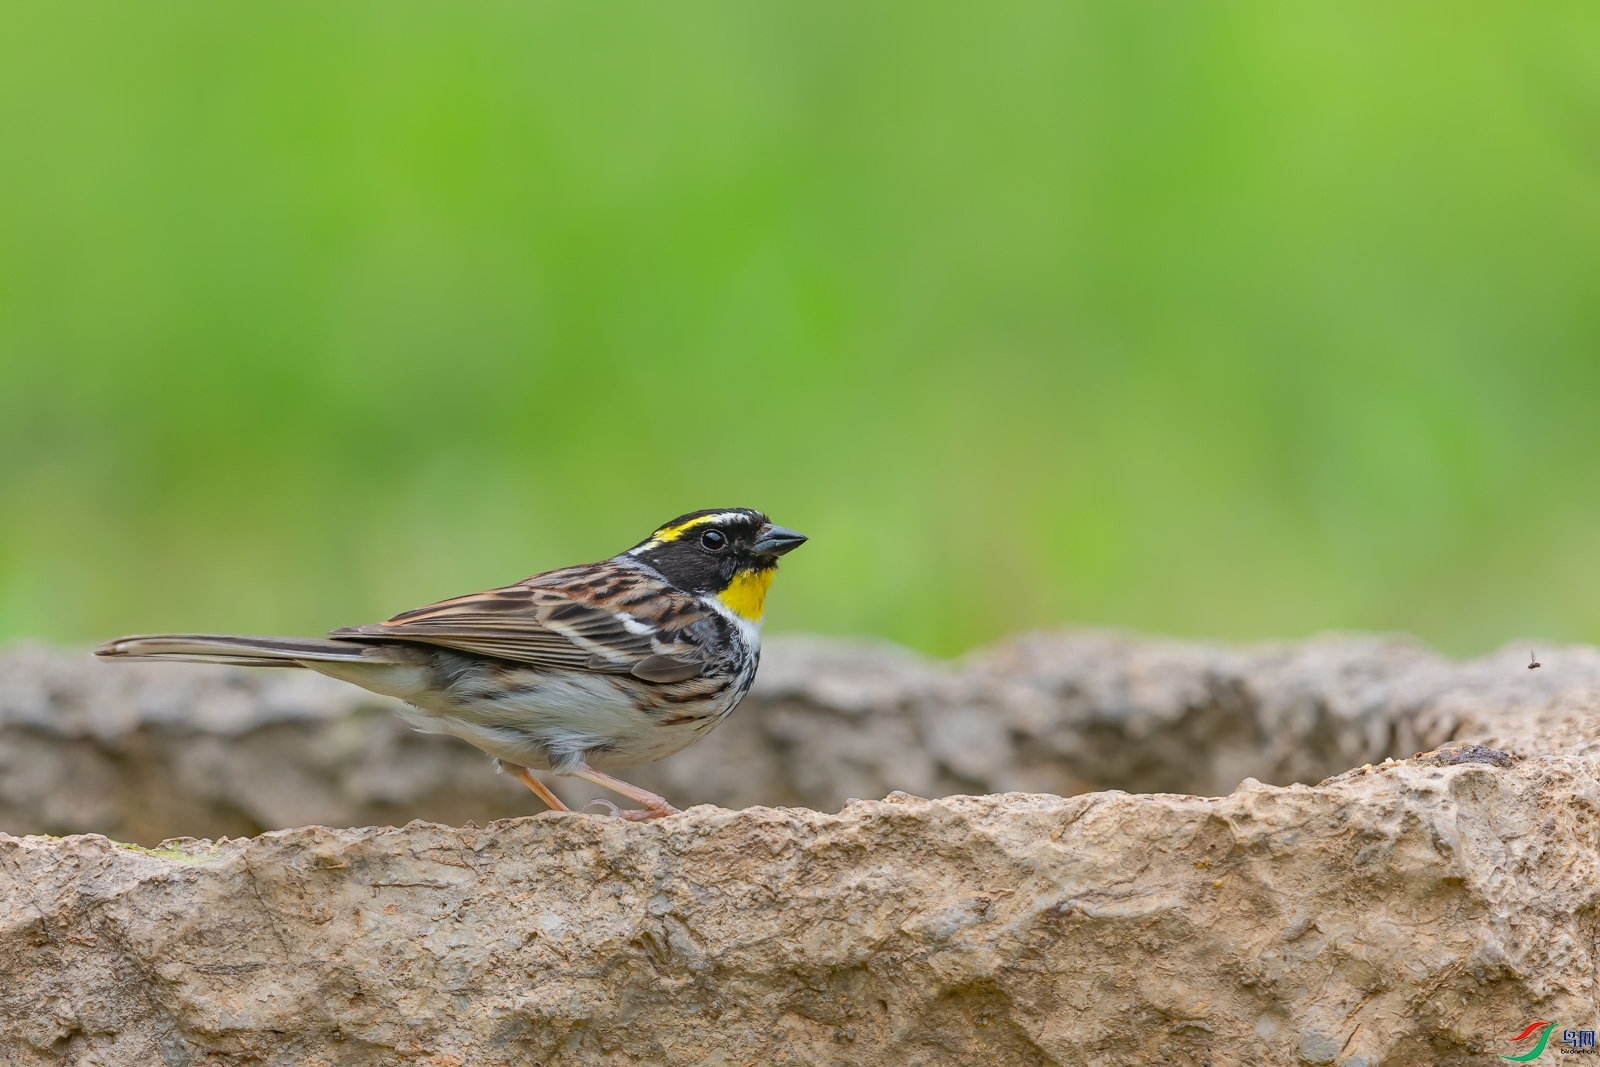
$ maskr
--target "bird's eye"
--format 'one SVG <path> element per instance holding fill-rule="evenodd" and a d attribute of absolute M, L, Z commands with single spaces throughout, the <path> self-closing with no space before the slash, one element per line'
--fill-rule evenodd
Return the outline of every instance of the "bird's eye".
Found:
<path fill-rule="evenodd" d="M 717 530 L 713 529 L 704 531 L 700 538 L 701 546 L 710 551 L 718 551 L 726 545 L 727 539 L 725 535 Z"/>

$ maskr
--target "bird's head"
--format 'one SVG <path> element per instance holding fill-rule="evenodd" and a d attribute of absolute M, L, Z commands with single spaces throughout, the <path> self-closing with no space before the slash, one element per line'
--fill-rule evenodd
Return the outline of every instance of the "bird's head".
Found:
<path fill-rule="evenodd" d="M 761 619 L 765 598 L 780 557 L 808 540 L 803 534 L 771 524 L 763 513 L 752 509 L 734 508 L 696 511 L 671 520 L 627 553 L 654 568 L 675 587 L 694 594 L 716 596 L 728 609 L 753 622 Z"/>

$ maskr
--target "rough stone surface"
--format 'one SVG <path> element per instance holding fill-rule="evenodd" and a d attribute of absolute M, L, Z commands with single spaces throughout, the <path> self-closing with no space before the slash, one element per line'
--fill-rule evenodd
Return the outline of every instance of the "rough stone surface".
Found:
<path fill-rule="evenodd" d="M 1578 683 L 1600 685 L 1600 657 L 1590 649 L 1546 650 L 1546 668 L 1529 672 L 1521 649 L 1461 665 L 1403 638 L 1331 636 L 1301 643 L 1235 647 L 1079 631 L 1029 635 L 947 664 L 887 644 L 799 638 L 771 640 L 754 690 L 737 712 L 705 741 L 658 765 L 635 769 L 629 777 L 685 806 L 798 805 L 836 811 L 849 797 L 878 798 L 897 788 L 922 796 L 1027 791 L 1071 795 L 1097 789 L 1225 794 L 1247 775 L 1272 783 L 1313 782 L 1353 766 L 1423 750 L 1485 726 L 1480 712 L 1549 701 Z M 487 758 L 458 739 L 414 733 L 381 698 L 312 673 L 169 664 L 105 664 L 76 652 L 33 647 L 0 654 L 0 831 L 62 834 L 91 831 L 152 846 L 167 836 L 239 836 L 313 823 L 338 826 L 400 824 L 417 818 L 453 824 L 535 813 L 543 808 L 522 786 L 490 771 Z M 600 793 L 569 779 L 555 787 L 577 803 Z"/>
<path fill-rule="evenodd" d="M 768 789 L 826 803 L 896 787 L 936 792 L 1015 788 L 1178 787 L 1228 796 L 1016 793 L 849 802 L 836 815 L 785 807 L 698 808 L 653 824 L 558 812 L 478 826 L 279 830 L 246 840 L 178 841 L 151 852 L 96 836 L 0 838 L 0 1062 L 8 1064 L 1041 1064 L 1493 1064 L 1529 1021 L 1594 1027 L 1600 880 L 1600 651 L 1541 648 L 1542 670 L 1528 672 L 1522 649 L 1459 665 L 1402 640 L 1345 637 L 1244 649 L 1093 634 L 1040 634 L 942 666 L 894 650 L 802 641 L 773 649 L 759 693 L 702 787 L 737 803 Z M 251 791 L 283 774 L 358 812 L 391 781 L 380 756 L 442 761 L 441 777 L 387 805 L 443 797 L 454 749 L 379 728 L 358 694 L 232 672 L 126 679 L 37 650 L 15 653 L 0 668 L 5 817 L 44 810 L 71 821 L 79 777 L 50 775 L 45 758 L 106 760 L 123 787 L 180 780 L 191 754 L 213 752 L 184 795 L 258 823 L 278 820 Z M 1317 784 L 1261 785 L 1259 776 L 1288 782 L 1367 762 Z M 116 768 L 164 753 L 165 771 Z M 225 792 L 233 773 L 255 775 L 259 784 Z"/>

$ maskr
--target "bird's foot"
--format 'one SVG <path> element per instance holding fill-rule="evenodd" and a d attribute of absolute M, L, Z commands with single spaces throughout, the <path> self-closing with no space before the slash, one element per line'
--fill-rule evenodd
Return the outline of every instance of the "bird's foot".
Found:
<path fill-rule="evenodd" d="M 679 814 L 681 810 L 667 804 L 659 807 L 650 807 L 634 809 L 620 809 L 615 813 L 620 817 L 632 821 L 647 821 L 672 815 Z"/>
<path fill-rule="evenodd" d="M 586 767 L 572 772 L 575 776 L 608 789 L 642 805 L 641 809 L 626 809 L 616 812 L 620 817 L 633 821 L 645 821 L 678 814 L 679 810 L 661 796 L 594 769 Z"/>

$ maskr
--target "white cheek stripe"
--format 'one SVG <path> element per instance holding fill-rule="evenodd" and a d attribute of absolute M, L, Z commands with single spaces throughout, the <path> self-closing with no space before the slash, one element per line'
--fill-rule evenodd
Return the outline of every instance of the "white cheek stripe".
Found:
<path fill-rule="evenodd" d="M 734 624 L 753 652 L 760 648 L 761 624 L 759 620 L 752 621 L 732 611 L 718 597 L 699 597 L 698 603 L 715 611 Z"/>

